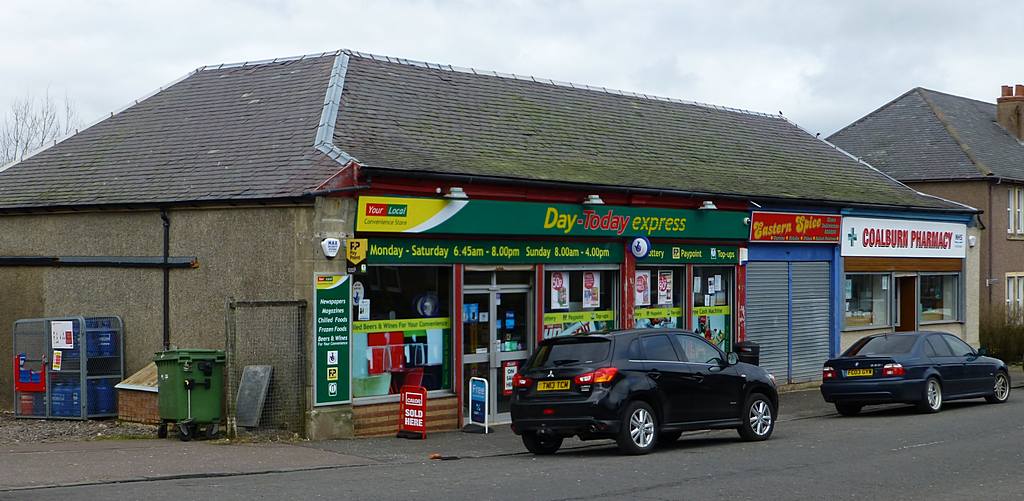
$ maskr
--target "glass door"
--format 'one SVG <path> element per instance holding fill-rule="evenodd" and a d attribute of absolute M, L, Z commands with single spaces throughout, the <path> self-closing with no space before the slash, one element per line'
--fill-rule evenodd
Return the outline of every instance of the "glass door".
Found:
<path fill-rule="evenodd" d="M 486 378 L 489 383 L 489 419 L 492 423 L 508 421 L 512 391 L 512 378 L 529 355 L 533 345 L 533 316 L 531 288 L 527 285 L 501 285 L 503 272 L 497 272 L 488 287 L 483 284 L 467 285 L 463 297 L 463 396 L 464 414 L 468 423 L 469 409 L 469 381 L 471 377 Z"/>

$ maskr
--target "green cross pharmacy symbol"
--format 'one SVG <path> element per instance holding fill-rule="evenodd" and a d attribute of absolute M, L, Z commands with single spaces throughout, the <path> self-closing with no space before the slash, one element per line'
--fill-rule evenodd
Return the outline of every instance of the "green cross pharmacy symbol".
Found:
<path fill-rule="evenodd" d="M 851 230 L 847 237 L 850 242 L 850 246 L 853 246 L 855 241 L 859 240 L 858 239 L 856 235 L 856 230 L 855 228 L 851 228 Z"/>

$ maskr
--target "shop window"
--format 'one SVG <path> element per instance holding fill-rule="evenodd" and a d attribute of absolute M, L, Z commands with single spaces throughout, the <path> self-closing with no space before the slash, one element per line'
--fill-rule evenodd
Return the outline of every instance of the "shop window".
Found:
<path fill-rule="evenodd" d="M 920 279 L 920 318 L 921 322 L 955 321 L 959 319 L 959 293 L 958 275 L 953 274 L 939 275 L 933 275 L 921 274 Z"/>
<path fill-rule="evenodd" d="M 635 328 L 680 328 L 685 327 L 685 320 L 683 316 L 685 305 L 685 268 L 679 267 L 648 268 L 637 268 L 635 277 L 636 291 L 634 316 L 635 320 L 634 324 Z"/>
<path fill-rule="evenodd" d="M 548 338 L 578 333 L 612 329 L 615 325 L 616 307 L 614 290 L 616 289 L 615 272 L 610 270 L 556 270 L 546 272 L 545 277 L 544 297 L 545 309 L 543 331 L 543 338 Z"/>
<path fill-rule="evenodd" d="M 731 351 L 732 337 L 733 279 L 733 267 L 714 267 L 694 266 L 693 271 L 692 296 L 693 294 L 692 324 L 694 332 L 702 336 L 723 351 L 727 353 Z"/>
<path fill-rule="evenodd" d="M 845 298 L 844 329 L 851 329 L 881 327 L 891 326 L 890 317 L 891 304 L 890 306 L 890 278 L 889 274 L 847 274 L 845 282 Z"/>
<path fill-rule="evenodd" d="M 354 398 L 397 394 L 403 385 L 423 386 L 428 390 L 452 389 L 451 310 L 450 306 L 452 270 L 448 267 L 380 267 L 371 267 L 366 275 L 358 276 L 353 284 L 353 315 L 356 321 L 352 324 L 352 384 Z"/>

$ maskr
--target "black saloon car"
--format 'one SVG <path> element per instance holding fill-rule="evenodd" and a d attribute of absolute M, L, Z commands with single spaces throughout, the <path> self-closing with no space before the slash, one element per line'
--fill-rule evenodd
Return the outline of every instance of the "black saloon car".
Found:
<path fill-rule="evenodd" d="M 911 332 L 873 335 L 860 339 L 838 358 L 828 360 L 824 365 L 821 392 L 826 401 L 834 404 L 839 413 L 846 416 L 855 415 L 866 405 L 892 403 L 915 404 L 921 412 L 939 412 L 944 401 L 983 397 L 993 403 L 1003 403 L 1009 398 L 1010 380 L 1006 364 L 998 359 L 985 356 L 954 335 L 937 332 Z"/>
<path fill-rule="evenodd" d="M 514 378 L 511 405 L 512 429 L 521 436 L 527 449 L 536 454 L 550 454 L 557 451 L 565 437 L 578 436 L 584 440 L 612 438 L 616 440 L 621 451 L 630 454 L 643 454 L 652 450 L 658 442 L 675 441 L 683 431 L 702 429 L 737 429 L 742 438 L 749 441 L 766 440 L 772 433 L 778 412 L 778 397 L 774 377 L 759 366 L 738 362 L 736 353 L 725 354 L 700 336 L 687 331 L 667 329 L 644 329 L 574 335 L 544 340 Z"/>

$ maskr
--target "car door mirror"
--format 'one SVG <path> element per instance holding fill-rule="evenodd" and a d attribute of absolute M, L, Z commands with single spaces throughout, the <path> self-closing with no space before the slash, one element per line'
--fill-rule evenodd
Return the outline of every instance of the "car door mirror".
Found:
<path fill-rule="evenodd" d="M 727 365 L 734 365 L 738 363 L 739 359 L 738 354 L 734 352 L 730 352 L 727 356 Z"/>
<path fill-rule="evenodd" d="M 977 354 L 979 356 L 988 356 L 988 350 L 985 348 L 983 347 L 978 349 Z"/>

